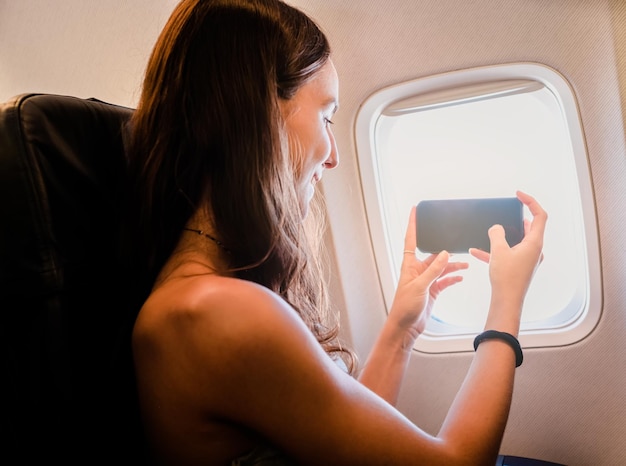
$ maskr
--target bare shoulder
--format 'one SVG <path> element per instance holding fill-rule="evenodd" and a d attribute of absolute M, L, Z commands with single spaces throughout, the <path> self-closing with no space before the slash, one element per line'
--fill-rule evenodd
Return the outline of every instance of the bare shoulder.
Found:
<path fill-rule="evenodd" d="M 141 310 L 135 329 L 135 339 L 147 332 L 184 333 L 186 338 L 191 338 L 196 334 L 200 334 L 204 340 L 210 334 L 213 339 L 232 335 L 238 340 L 245 336 L 258 335 L 263 328 L 285 325 L 298 325 L 299 321 L 295 310 L 280 297 L 268 289 L 255 283 L 239 279 L 212 275 L 204 275 L 182 279 L 173 283 L 169 283 L 153 292 Z"/>
<path fill-rule="evenodd" d="M 258 284 L 238 279 L 209 275 L 183 279 L 174 283 L 170 283 L 156 290 L 144 305 L 137 320 L 133 334 L 133 345 L 136 356 L 152 360 L 168 361 L 169 365 L 198 365 L 215 370 L 234 364 L 241 369 L 241 357 L 245 355 L 247 361 L 265 364 L 265 358 L 270 358 L 278 353 L 289 353 L 312 350 L 317 353 L 320 349 L 315 338 L 293 308 L 277 294 Z"/>
<path fill-rule="evenodd" d="M 300 343 L 313 349 L 315 361 L 323 360 L 319 346 L 294 309 L 269 289 L 248 281 L 211 275 L 199 275 L 169 282 L 154 291 L 141 310 L 133 330 L 133 351 L 138 388 L 145 417 L 152 430 L 151 435 L 162 454 L 178 457 L 190 454 L 207 457 L 207 463 L 216 463 L 243 453 L 252 446 L 246 435 L 231 428 L 225 418 L 249 425 L 249 418 L 262 403 L 270 389 L 259 387 L 267 378 L 268 371 L 281 373 L 272 367 L 292 358 L 291 366 L 308 365 L 303 359 Z M 193 431 L 194 435 L 181 435 Z M 248 392 L 249 386 L 257 389 Z"/>

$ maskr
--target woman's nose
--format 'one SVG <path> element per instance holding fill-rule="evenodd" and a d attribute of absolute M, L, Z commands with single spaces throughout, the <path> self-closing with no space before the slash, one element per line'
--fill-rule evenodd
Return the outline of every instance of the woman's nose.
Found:
<path fill-rule="evenodd" d="M 331 169 L 334 168 L 338 165 L 339 161 L 339 156 L 337 148 L 335 139 L 331 135 L 331 149 L 328 157 L 325 161 L 323 166 L 327 169 Z"/>

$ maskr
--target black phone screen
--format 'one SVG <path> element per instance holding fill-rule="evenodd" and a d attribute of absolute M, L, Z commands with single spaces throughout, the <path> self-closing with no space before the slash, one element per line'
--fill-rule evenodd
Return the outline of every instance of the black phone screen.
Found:
<path fill-rule="evenodd" d="M 470 247 L 477 248 L 486 251 L 490 251 L 490 243 L 488 235 L 488 229 L 497 223 L 504 227 L 507 241 L 511 247 L 520 242 L 524 237 L 523 222 L 523 206 L 519 199 L 513 198 L 452 199 L 442 200 L 424 200 L 418 203 L 416 211 L 417 247 L 421 252 L 436 253 L 445 250 L 451 253 L 466 253 Z"/>

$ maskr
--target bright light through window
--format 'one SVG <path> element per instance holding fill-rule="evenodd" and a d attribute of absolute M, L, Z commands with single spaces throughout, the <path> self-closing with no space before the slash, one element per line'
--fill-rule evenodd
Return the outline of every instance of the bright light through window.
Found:
<path fill-rule="evenodd" d="M 390 103 L 384 104 L 384 92 L 374 97 L 368 121 L 366 105 L 357 122 L 357 138 L 359 158 L 371 156 L 370 163 L 361 163 L 364 182 L 371 180 L 377 192 L 366 196 L 368 215 L 372 220 L 372 238 L 387 301 L 393 295 L 402 258 L 403 240 L 410 208 L 423 199 L 510 197 L 519 189 L 536 197 L 548 212 L 549 218 L 544 244 L 545 259 L 537 272 L 526 299 L 522 320 L 522 329 L 535 337 L 526 339 L 532 345 L 543 345 L 536 336 L 550 331 L 562 334 L 588 320 L 592 300 L 597 309 L 591 317 L 597 320 L 600 305 L 592 293 L 599 295 L 595 219 L 585 152 L 577 114 L 568 116 L 567 112 L 576 109 L 571 93 L 559 76 L 542 67 L 538 78 L 527 71 L 538 71 L 528 66 L 513 68 L 510 76 L 489 76 L 487 70 L 466 74 L 470 82 L 464 82 L 462 74 L 444 75 L 442 88 L 438 88 L 434 79 L 413 82 L 405 95 L 398 94 L 399 86 L 389 91 Z M 464 281 L 445 291 L 439 298 L 425 337 L 417 340 L 426 350 L 445 351 L 451 340 L 459 340 L 451 347 L 467 349 L 467 336 L 482 330 L 488 309 L 490 290 L 487 266 L 466 253 L 453 256 L 470 264 L 469 270 L 462 272 Z M 557 344 L 581 338 L 580 329 L 566 338 L 551 339 Z M 359 137 L 359 127 L 371 132 L 367 137 Z M 452 77 L 458 84 L 453 88 L 448 82 Z M 585 333 L 593 326 L 586 322 Z"/>

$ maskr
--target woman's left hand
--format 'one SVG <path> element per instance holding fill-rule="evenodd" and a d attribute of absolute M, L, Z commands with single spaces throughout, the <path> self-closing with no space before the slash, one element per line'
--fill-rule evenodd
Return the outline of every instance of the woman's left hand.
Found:
<path fill-rule="evenodd" d="M 405 340 L 405 344 L 412 344 L 419 335 L 424 331 L 433 309 L 434 302 L 442 291 L 454 284 L 463 280 L 462 276 L 450 274 L 469 267 L 467 262 L 449 262 L 450 256 L 446 251 L 431 255 L 422 261 L 418 259 L 415 253 L 416 245 L 416 208 L 412 207 L 405 237 L 403 257 L 398 284 L 389 317 L 401 331 L 406 331 L 410 341 Z"/>

